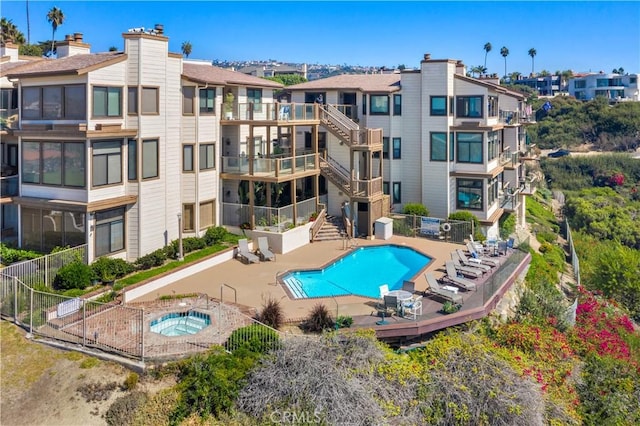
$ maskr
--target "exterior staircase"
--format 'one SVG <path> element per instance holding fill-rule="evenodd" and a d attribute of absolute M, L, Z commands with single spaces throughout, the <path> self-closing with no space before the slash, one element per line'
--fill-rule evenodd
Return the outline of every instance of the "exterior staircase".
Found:
<path fill-rule="evenodd" d="M 334 216 L 330 216 L 328 215 L 324 223 L 316 235 L 313 241 L 318 241 L 341 240 L 345 232 L 345 229 L 341 219 Z"/>
<path fill-rule="evenodd" d="M 320 157 L 320 169 L 322 174 L 331 182 L 343 191 L 346 195 L 351 196 L 351 179 L 350 174 L 347 170 L 331 157 L 327 155 L 327 158 Z"/>

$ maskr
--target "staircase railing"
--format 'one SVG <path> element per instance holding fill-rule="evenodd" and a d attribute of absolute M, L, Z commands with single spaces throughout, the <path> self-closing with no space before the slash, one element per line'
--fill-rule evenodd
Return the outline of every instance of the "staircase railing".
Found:
<path fill-rule="evenodd" d="M 352 120 L 333 105 L 320 105 L 320 115 L 321 123 L 325 125 L 329 130 L 350 146 L 359 143 L 360 133 L 359 125 Z"/>
<path fill-rule="evenodd" d="M 348 194 L 352 193 L 351 192 L 350 178 L 348 174 L 345 175 L 345 172 L 339 168 L 335 166 L 335 164 L 321 157 L 320 156 L 319 160 L 321 172 L 338 187 Z"/>
<path fill-rule="evenodd" d="M 315 220 L 315 224 L 311 227 L 310 232 L 310 241 L 313 242 L 318 232 L 319 232 L 326 220 L 326 209 L 323 208 Z"/>

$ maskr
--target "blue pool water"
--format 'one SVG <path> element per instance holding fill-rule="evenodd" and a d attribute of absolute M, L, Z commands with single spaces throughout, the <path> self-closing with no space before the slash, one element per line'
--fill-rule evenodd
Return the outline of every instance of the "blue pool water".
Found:
<path fill-rule="evenodd" d="M 388 284 L 390 290 L 400 289 L 404 280 L 410 279 L 414 276 L 430 262 L 431 258 L 420 253 L 410 248 L 394 245 L 381 245 L 383 246 L 362 247 L 357 249 L 323 269 L 299 271 L 292 271 L 282 278 L 283 283 L 287 286 L 294 298 L 327 297 L 345 295 L 356 295 L 374 298 L 379 298 L 379 285 Z"/>
<path fill-rule="evenodd" d="M 153 320 L 150 324 L 151 331 L 166 336 L 179 336 L 193 334 L 197 333 L 211 324 L 210 315 L 195 311 L 189 311 L 187 312 L 179 312 L 167 314 L 160 318 Z"/>

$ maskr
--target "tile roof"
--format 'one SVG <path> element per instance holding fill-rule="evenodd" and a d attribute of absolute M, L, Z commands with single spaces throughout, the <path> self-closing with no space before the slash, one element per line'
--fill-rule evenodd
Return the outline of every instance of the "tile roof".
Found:
<path fill-rule="evenodd" d="M 491 82 L 470 77 L 459 74 L 455 74 L 454 78 L 462 80 L 482 86 L 493 89 L 501 93 L 507 94 L 513 96 L 522 98 L 526 98 L 526 95 L 522 93 Z"/>
<path fill-rule="evenodd" d="M 285 87 L 281 84 L 270 80 L 248 75 L 242 73 L 221 68 L 206 64 L 197 64 L 184 62 L 182 75 L 186 78 L 192 81 L 204 83 L 208 83 L 222 85 L 244 85 L 273 88 L 280 88 Z"/>
<path fill-rule="evenodd" d="M 14 62 L 4 62 L 0 63 L 0 76 L 4 76 L 15 70 L 20 67 L 27 66 L 32 64 L 35 62 L 27 61 L 16 61 Z"/>
<path fill-rule="evenodd" d="M 7 73 L 7 77 L 18 77 L 23 78 L 47 75 L 72 74 L 77 75 L 83 74 L 89 71 L 103 67 L 126 59 L 127 55 L 122 52 L 107 52 L 109 53 L 87 54 L 80 54 L 53 60 L 46 60 L 34 62 L 28 66 L 18 68 L 13 71 Z"/>
<path fill-rule="evenodd" d="M 345 89 L 358 90 L 364 92 L 394 92 L 400 90 L 400 74 L 344 74 L 289 86 L 286 88 L 292 90 L 312 90 Z"/>

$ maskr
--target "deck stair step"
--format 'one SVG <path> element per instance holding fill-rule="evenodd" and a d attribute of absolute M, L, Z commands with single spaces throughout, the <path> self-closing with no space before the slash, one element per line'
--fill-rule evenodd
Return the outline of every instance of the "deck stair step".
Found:
<path fill-rule="evenodd" d="M 291 276 L 284 279 L 285 283 L 290 290 L 293 295 L 296 299 L 300 298 L 304 298 L 308 297 L 302 287 L 302 283 L 295 277 Z"/>
<path fill-rule="evenodd" d="M 325 221 L 321 228 L 315 236 L 314 241 L 323 241 L 338 240 L 342 239 L 345 233 L 345 229 L 341 219 L 333 216 L 327 216 Z"/>

